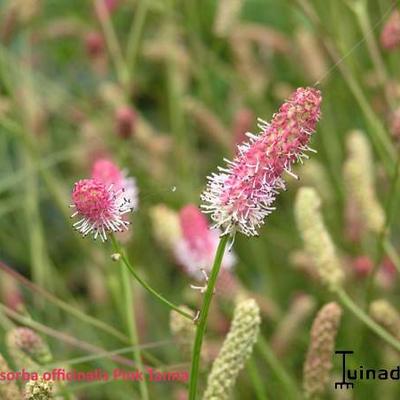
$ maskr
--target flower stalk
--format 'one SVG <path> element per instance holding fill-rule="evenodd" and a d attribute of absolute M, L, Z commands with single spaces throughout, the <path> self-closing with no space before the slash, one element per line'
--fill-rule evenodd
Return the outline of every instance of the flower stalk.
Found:
<path fill-rule="evenodd" d="M 207 323 L 207 318 L 219 271 L 221 267 L 223 257 L 230 235 L 225 235 L 221 237 L 216 253 L 213 265 L 204 297 L 200 312 L 192 355 L 192 361 L 190 377 L 189 392 L 189 400 L 196 400 L 198 378 L 199 373 L 201 350 Z"/>
<path fill-rule="evenodd" d="M 115 259 L 120 258 L 122 262 L 130 272 L 135 279 L 149 292 L 168 307 L 174 310 L 189 319 L 193 319 L 193 316 L 188 313 L 184 311 L 174 304 L 168 300 L 159 293 L 145 282 L 137 273 L 131 264 L 124 251 L 118 242 L 113 234 L 110 235 L 112 244 L 116 253 L 115 254 Z"/>

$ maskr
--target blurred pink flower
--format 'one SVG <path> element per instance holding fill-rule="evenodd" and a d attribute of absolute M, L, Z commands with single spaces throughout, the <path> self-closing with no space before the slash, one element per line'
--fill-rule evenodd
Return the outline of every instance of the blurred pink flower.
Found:
<path fill-rule="evenodd" d="M 398 10 L 394 10 L 390 16 L 385 24 L 381 33 L 380 40 L 381 44 L 383 48 L 390 51 L 394 49 L 399 46 L 400 42 L 400 13 Z"/>
<path fill-rule="evenodd" d="M 85 43 L 86 51 L 89 57 L 94 58 L 96 58 L 104 53 L 105 47 L 105 43 L 103 37 L 101 33 L 96 31 L 91 31 L 86 34 L 85 39 Z"/>
<path fill-rule="evenodd" d="M 211 269 L 216 250 L 218 245 L 220 232 L 215 230 L 211 231 L 205 217 L 195 205 L 189 204 L 182 209 L 179 214 L 182 236 L 175 246 L 174 253 L 177 260 L 185 269 L 188 274 L 198 279 L 202 277 L 200 269 L 202 268 L 207 271 Z M 229 269 L 233 266 L 236 260 L 232 253 L 227 251 L 223 257 L 222 268 Z"/>
<path fill-rule="evenodd" d="M 400 141 L 400 108 L 398 108 L 391 114 L 390 121 L 390 129 L 391 133 L 396 140 L 399 141 Z"/>
<path fill-rule="evenodd" d="M 112 12 L 119 6 L 120 2 L 120 0 L 104 0 L 104 3 L 106 7 L 107 11 Z"/>
<path fill-rule="evenodd" d="M 128 177 L 126 172 L 119 169 L 113 162 L 106 158 L 102 158 L 95 161 L 92 167 L 92 173 L 91 177 L 96 180 L 103 182 L 107 187 L 113 184 L 113 190 L 117 191 L 124 190 L 124 196 L 129 202 L 131 207 L 135 210 L 138 206 L 138 191 L 135 179 L 132 177 Z"/>
<path fill-rule="evenodd" d="M 272 206 L 279 191 L 286 187 L 282 175 L 285 171 L 291 175 L 295 176 L 291 171 L 292 164 L 297 161 L 302 162 L 303 158 L 308 158 L 304 151 L 313 151 L 308 146 L 311 134 L 315 131 L 320 115 L 321 92 L 314 88 L 298 88 L 274 115 L 270 124 L 260 120 L 261 135 L 248 134 L 250 141 L 238 146 L 238 152 L 233 162 L 225 159 L 228 164 L 226 168 L 219 167 L 219 173 L 214 173 L 208 177 L 208 185 L 201 198 L 205 203 L 202 207 L 206 212 L 210 213 L 216 227 L 223 227 L 223 234 L 233 234 L 236 230 L 250 236 L 258 235 L 258 229 L 264 222 L 265 217 L 275 210 Z"/>
<path fill-rule="evenodd" d="M 369 275 L 373 268 L 373 262 L 371 258 L 365 255 L 364 255 L 356 257 L 354 260 L 353 259 L 351 264 L 356 275 L 362 278 L 363 278 Z"/>
<path fill-rule="evenodd" d="M 135 130 L 136 114 L 134 110 L 130 106 L 126 105 L 117 109 L 116 114 L 116 128 L 118 136 L 124 139 L 131 137 Z"/>
<path fill-rule="evenodd" d="M 102 241 L 106 241 L 108 232 L 120 232 L 127 229 L 130 223 L 123 218 L 123 215 L 133 210 L 128 199 L 125 197 L 123 189 L 114 189 L 112 185 L 108 186 L 99 180 L 91 179 L 84 179 L 75 183 L 72 193 L 72 202 L 71 207 L 75 209 L 72 218 L 78 216 L 80 219 L 73 224 L 74 228 L 84 236 L 92 234 L 95 240 L 99 235 Z"/>

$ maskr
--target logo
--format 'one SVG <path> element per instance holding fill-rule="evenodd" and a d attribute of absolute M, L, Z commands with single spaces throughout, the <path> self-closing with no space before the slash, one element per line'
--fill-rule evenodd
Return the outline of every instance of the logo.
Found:
<path fill-rule="evenodd" d="M 354 354 L 354 351 L 346 350 L 339 350 L 334 353 L 342 357 L 342 379 L 338 382 L 334 382 L 335 389 L 353 389 L 354 387 L 355 381 L 364 380 L 400 380 L 400 365 L 398 365 L 392 369 L 388 369 L 382 368 L 378 369 L 370 368 L 366 368 L 362 365 L 359 366 L 359 368 L 351 369 L 346 367 L 346 357 L 348 357 L 352 354 Z"/>

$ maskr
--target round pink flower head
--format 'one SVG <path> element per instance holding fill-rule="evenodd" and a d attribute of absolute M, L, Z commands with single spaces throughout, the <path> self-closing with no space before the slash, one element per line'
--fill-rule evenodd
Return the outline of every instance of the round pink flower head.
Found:
<path fill-rule="evenodd" d="M 308 158 L 305 151 L 314 151 L 307 146 L 311 135 L 315 130 L 320 116 L 321 92 L 314 88 L 298 88 L 273 117 L 270 123 L 260 120 L 259 126 L 262 132 L 258 135 L 247 133 L 249 141 L 238 146 L 238 151 L 234 161 L 224 160 L 228 163 L 226 168 L 219 167 L 219 173 L 214 173 L 208 177 L 208 184 L 201 197 L 205 204 L 201 205 L 205 212 L 210 213 L 216 227 L 223 227 L 223 234 L 233 234 L 238 231 L 250 236 L 258 235 L 258 229 L 264 222 L 265 217 L 276 208 L 272 206 L 279 191 L 285 188 L 285 183 L 281 175 L 286 172 L 297 178 L 291 171 L 293 163 Z"/>
<path fill-rule="evenodd" d="M 177 243 L 174 250 L 175 256 L 178 262 L 185 268 L 186 272 L 196 278 L 202 278 L 201 269 L 210 270 L 212 265 L 213 260 L 219 241 L 219 232 L 214 230 L 210 230 L 206 218 L 195 205 L 189 204 L 180 211 L 179 215 L 182 237 Z M 226 251 L 222 263 L 222 268 L 230 269 L 235 262 L 235 256 L 231 253 Z"/>
<path fill-rule="evenodd" d="M 127 177 L 126 171 L 121 170 L 110 160 L 105 158 L 101 158 L 94 162 L 92 169 L 92 178 L 99 181 L 103 182 L 107 187 L 111 185 L 113 186 L 114 191 L 123 190 L 124 192 L 124 197 L 129 200 L 130 204 L 132 208 L 136 209 L 138 205 L 138 191 L 135 179 L 131 177 Z"/>
<path fill-rule="evenodd" d="M 80 219 L 72 225 L 84 236 L 92 233 L 95 240 L 99 236 L 104 242 L 107 238 L 107 233 L 127 230 L 130 223 L 123 218 L 123 215 L 132 211 L 130 201 L 124 196 L 124 189 L 114 190 L 113 185 L 107 186 L 101 181 L 93 179 L 84 179 L 75 183 L 72 193 L 72 203 L 71 207 L 75 209 L 72 218 L 78 216 Z"/>
<path fill-rule="evenodd" d="M 394 10 L 390 16 L 385 24 L 381 33 L 380 40 L 382 47 L 388 51 L 392 51 L 400 45 L 400 13 L 398 10 Z"/>

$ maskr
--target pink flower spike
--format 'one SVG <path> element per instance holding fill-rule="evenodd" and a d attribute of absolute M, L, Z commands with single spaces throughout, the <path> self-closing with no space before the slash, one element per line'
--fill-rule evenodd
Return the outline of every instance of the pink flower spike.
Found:
<path fill-rule="evenodd" d="M 174 251 L 176 259 L 185 269 L 187 273 L 197 279 L 202 279 L 201 268 L 208 272 L 211 268 L 219 240 L 219 231 L 210 231 L 206 217 L 200 211 L 195 205 L 189 204 L 182 209 L 179 214 L 182 236 L 176 245 Z M 222 268 L 229 269 L 235 264 L 235 257 L 232 253 L 226 252 L 222 262 Z"/>
<path fill-rule="evenodd" d="M 223 234 L 234 234 L 237 230 L 248 236 L 257 236 L 259 227 L 264 223 L 265 218 L 274 210 L 273 204 L 279 191 L 285 188 L 285 183 L 282 177 L 284 172 L 297 178 L 291 171 L 292 165 L 297 161 L 303 162 L 307 158 L 306 151 L 315 151 L 307 146 L 311 136 L 315 129 L 320 116 L 321 95 L 319 90 L 312 88 L 298 88 L 273 117 L 269 124 L 261 120 L 259 126 L 261 130 L 261 135 L 247 134 L 249 141 L 238 146 L 238 151 L 234 161 L 224 160 L 228 163 L 226 168 L 219 167 L 219 173 L 214 173 L 208 177 L 208 184 L 201 197 L 205 203 L 202 207 L 204 211 L 210 213 L 216 227 L 223 227 Z"/>
<path fill-rule="evenodd" d="M 77 216 L 81 218 L 73 224 L 74 228 L 84 236 L 92 234 L 95 240 L 99 235 L 102 241 L 106 241 L 108 232 L 120 232 L 127 229 L 130 223 L 123 218 L 123 214 L 133 211 L 129 201 L 125 196 L 123 189 L 115 190 L 111 184 L 108 188 L 103 182 L 93 179 L 84 179 L 75 183 L 72 193 L 72 203 L 71 207 L 76 211 L 72 214 L 71 219 Z"/>
<path fill-rule="evenodd" d="M 95 161 L 92 167 L 92 178 L 99 181 L 103 182 L 107 187 L 113 185 L 114 190 L 117 191 L 123 189 L 124 191 L 124 197 L 129 200 L 130 204 L 132 208 L 137 209 L 138 205 L 138 191 L 135 179 L 132 177 L 128 177 L 126 171 L 119 170 L 118 166 L 108 159 L 102 158 Z"/>

